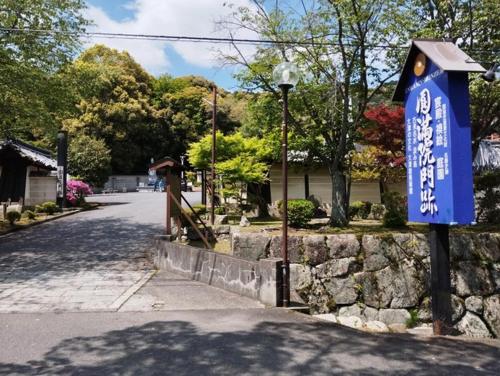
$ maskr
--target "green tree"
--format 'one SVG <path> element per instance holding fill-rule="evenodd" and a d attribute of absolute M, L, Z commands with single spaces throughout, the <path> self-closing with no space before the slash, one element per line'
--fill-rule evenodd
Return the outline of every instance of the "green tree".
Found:
<path fill-rule="evenodd" d="M 498 52 L 500 44 L 500 29 L 497 24 L 500 17 L 500 8 L 497 0 L 415 0 L 407 13 L 414 22 L 412 35 L 420 37 L 447 38 L 452 40 L 461 48 L 470 54 L 475 60 L 480 62 L 488 69 L 494 61 L 498 61 Z M 471 75 L 470 86 L 470 97 L 473 146 L 473 157 L 477 153 L 480 141 L 490 134 L 500 132 L 500 120 L 498 116 L 500 109 L 500 82 L 488 83 L 483 80 L 477 75 Z"/>
<path fill-rule="evenodd" d="M 80 178 L 94 187 L 102 187 L 107 180 L 111 170 L 111 159 L 110 152 L 103 140 L 96 139 L 86 135 L 80 135 L 71 139 L 68 152 L 68 161 L 69 173 Z"/>
<path fill-rule="evenodd" d="M 328 167 L 332 185 L 332 211 L 330 223 L 337 226 L 347 225 L 347 190 L 346 175 L 348 170 L 347 155 L 352 150 L 357 130 L 364 122 L 363 114 L 368 104 L 379 94 L 385 83 L 395 77 L 402 58 L 400 50 L 376 47 L 406 40 L 406 19 L 393 10 L 403 6 L 402 1 L 364 0 L 324 0 L 312 2 L 301 2 L 301 9 L 285 1 L 274 7 L 264 1 L 253 0 L 253 9 L 242 7 L 237 9 L 230 20 L 220 23 L 224 27 L 248 29 L 258 33 L 262 38 L 277 41 L 275 45 L 258 48 L 254 59 L 249 61 L 235 44 L 236 54 L 223 56 L 224 61 L 245 67 L 238 77 L 244 88 L 269 92 L 276 102 L 280 97 L 279 90 L 272 84 L 271 75 L 273 67 L 283 60 L 292 60 L 307 73 L 290 96 L 291 134 L 290 138 L 292 149 L 305 151 L 309 160 L 318 160 Z M 269 123 L 261 124 L 262 128 L 275 133 L 279 128 L 278 115 L 268 116 Z M 310 44 L 287 44 L 288 40 L 309 40 Z M 261 102 L 261 109 L 274 107 L 268 103 Z"/>
<path fill-rule="evenodd" d="M 61 119 L 72 109 L 73 97 L 70 84 L 61 72 L 71 60 L 80 45 L 78 33 L 84 30 L 88 23 L 81 15 L 86 3 L 82 0 L 0 0 L 0 75 L 0 137 L 16 137 L 48 147 L 53 146 L 57 130 L 60 126 Z M 48 35 L 44 33 L 29 30 L 53 30 L 61 32 Z"/>
<path fill-rule="evenodd" d="M 247 188 L 249 184 L 254 184 L 259 191 L 263 185 L 268 179 L 267 175 L 268 167 L 267 163 L 270 159 L 271 153 L 271 149 L 265 139 L 244 137 L 240 132 L 235 133 L 231 135 L 224 135 L 220 132 L 217 132 L 216 143 L 217 150 L 216 171 L 218 176 L 222 178 L 222 182 L 224 186 L 223 195 L 235 198 L 241 206 L 243 202 L 242 198 L 244 193 L 247 193 Z M 211 155 L 211 135 L 207 135 L 198 142 L 191 144 L 188 151 L 189 161 L 192 166 L 198 169 L 207 169 L 210 167 Z M 248 197 L 249 201 L 254 202 L 259 206 L 259 212 L 261 216 L 268 216 L 267 205 L 261 194 L 256 194 L 255 197 Z"/>
<path fill-rule="evenodd" d="M 126 52 L 120 52 L 101 45 L 97 45 L 82 53 L 72 66 L 71 71 L 78 83 L 80 100 L 77 106 L 78 112 L 77 116 L 65 120 L 64 125 L 71 135 L 79 135 L 84 134 L 104 141 L 111 152 L 111 165 L 114 173 L 127 173 L 145 171 L 151 157 L 160 158 L 155 145 L 160 144 L 163 137 L 161 126 L 157 120 L 157 114 L 151 102 L 151 88 L 153 78 Z"/>

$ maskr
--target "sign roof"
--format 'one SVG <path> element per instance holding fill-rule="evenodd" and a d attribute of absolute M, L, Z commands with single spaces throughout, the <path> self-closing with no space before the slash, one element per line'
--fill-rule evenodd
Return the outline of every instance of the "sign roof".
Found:
<path fill-rule="evenodd" d="M 423 39 L 414 39 L 412 43 L 402 70 L 400 78 L 392 98 L 393 101 L 403 101 L 406 84 L 414 62 L 416 55 L 421 52 L 443 71 L 458 72 L 476 72 L 481 73 L 486 71 L 479 63 L 475 62 L 472 58 L 450 41 Z"/>

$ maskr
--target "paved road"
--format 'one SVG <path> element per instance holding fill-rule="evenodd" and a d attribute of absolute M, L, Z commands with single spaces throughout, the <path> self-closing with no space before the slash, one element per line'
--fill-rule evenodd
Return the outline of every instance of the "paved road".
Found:
<path fill-rule="evenodd" d="M 0 238 L 0 312 L 89 311 L 116 311 L 155 274 L 147 251 L 152 237 L 164 229 L 164 195 L 157 193 L 131 193 L 113 195 L 95 196 L 91 200 L 107 204 L 97 210 L 80 213 Z M 199 193 L 190 193 L 188 199 L 195 204 L 198 199 Z M 161 283 L 163 276 L 154 276 L 151 284 Z M 136 298 L 133 310 L 141 310 Z M 155 299 L 150 297 L 148 302 Z M 160 302 L 165 298 L 159 297 Z"/>
<path fill-rule="evenodd" d="M 0 325 L 0 374 L 5 375 L 277 375 L 468 375 L 498 375 L 500 363 L 499 341 L 469 342 L 450 338 L 418 339 L 408 335 L 382 334 L 372 335 L 330 323 L 316 321 L 310 317 L 275 309 L 223 310 L 148 312 L 135 314 L 125 313 L 85 313 L 2 315 Z"/>
<path fill-rule="evenodd" d="M 109 204 L 97 210 L 78 214 L 20 232 L 0 239 L 0 375 L 246 375 L 329 375 L 498 375 L 500 367 L 500 341 L 468 341 L 446 338 L 417 338 L 407 335 L 371 335 L 284 310 L 263 308 L 257 302 L 164 272 L 155 273 L 146 252 L 148 240 L 163 229 L 164 195 L 145 193 L 100 196 L 94 199 Z"/>

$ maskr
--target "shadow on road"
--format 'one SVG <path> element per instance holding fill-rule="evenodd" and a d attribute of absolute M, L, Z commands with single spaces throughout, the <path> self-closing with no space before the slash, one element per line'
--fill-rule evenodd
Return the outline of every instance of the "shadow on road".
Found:
<path fill-rule="evenodd" d="M 417 340 L 409 336 L 391 335 L 371 335 L 335 325 L 324 323 L 288 323 L 262 322 L 249 331 L 223 332 L 206 332 L 185 321 L 156 321 L 147 324 L 109 332 L 97 337 L 77 337 L 64 340 L 45 354 L 41 360 L 31 361 L 26 364 L 0 364 L 0 374 L 57 375 L 67 374 L 78 375 L 146 375 L 163 374 L 167 375 L 246 374 L 278 374 L 300 375 L 323 374 L 364 375 L 410 374 L 415 375 L 448 375 L 498 374 L 500 353 L 497 347 L 484 344 L 465 342 L 444 338 Z"/>
<path fill-rule="evenodd" d="M 128 268 L 132 270 L 144 269 L 147 263 L 146 252 L 152 242 L 152 236 L 160 232 L 158 226 L 138 223 L 110 217 L 88 220 L 84 218 L 65 221 L 56 221 L 39 226 L 7 238 L 0 239 L 0 281 L 8 277 L 9 280 L 22 279 L 29 279 L 35 275 L 40 281 L 46 276 L 52 278 L 60 274 L 77 273 L 84 270 L 107 270 L 115 268 Z"/>

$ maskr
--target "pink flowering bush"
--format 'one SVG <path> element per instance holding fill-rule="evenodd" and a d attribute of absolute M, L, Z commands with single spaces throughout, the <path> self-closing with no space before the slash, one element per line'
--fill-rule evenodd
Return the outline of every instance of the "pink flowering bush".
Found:
<path fill-rule="evenodd" d="M 67 183 L 67 187 L 66 198 L 69 203 L 73 206 L 81 206 L 85 201 L 85 196 L 93 194 L 93 193 L 89 185 L 82 181 L 78 180 L 69 180 Z"/>

